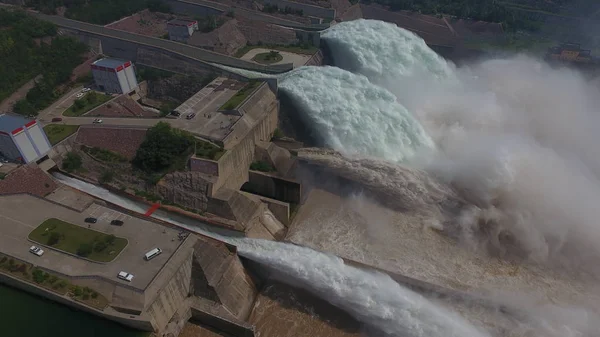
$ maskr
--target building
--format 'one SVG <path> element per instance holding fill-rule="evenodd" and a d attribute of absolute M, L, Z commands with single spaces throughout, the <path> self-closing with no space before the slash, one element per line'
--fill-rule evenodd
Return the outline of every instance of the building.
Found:
<path fill-rule="evenodd" d="M 93 77 L 98 90 L 110 93 L 128 93 L 134 90 L 138 85 L 134 68 L 132 62 L 116 59 L 108 58 L 104 58 L 94 62 L 91 66 Z"/>
<path fill-rule="evenodd" d="M 167 22 L 167 27 L 169 35 L 169 39 L 175 41 L 186 42 L 193 35 L 194 31 L 198 31 L 198 22 L 196 21 L 183 20 L 179 19 L 175 19 Z"/>
<path fill-rule="evenodd" d="M 6 159 L 24 163 L 28 163 L 36 161 L 45 156 L 50 151 L 51 146 L 43 130 L 35 120 L 30 120 L 20 116 L 3 114 L 0 117 L 0 152 Z"/>
<path fill-rule="evenodd" d="M 559 46 L 549 48 L 547 55 L 550 59 L 560 61 L 574 62 L 585 63 L 592 61 L 591 51 L 582 49 L 580 44 L 570 43 L 564 43 Z"/>

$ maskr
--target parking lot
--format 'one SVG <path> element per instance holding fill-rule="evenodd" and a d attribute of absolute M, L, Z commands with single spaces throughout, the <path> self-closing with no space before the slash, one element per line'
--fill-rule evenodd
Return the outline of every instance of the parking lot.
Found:
<path fill-rule="evenodd" d="M 72 276 L 97 275 L 128 284 L 139 289 L 145 289 L 150 282 L 181 244 L 179 237 L 180 231 L 162 226 L 153 222 L 142 220 L 94 203 L 80 213 L 58 205 L 46 200 L 27 195 L 12 195 L 10 196 L 0 196 L 0 251 L 39 266 Z M 127 239 L 129 243 L 114 260 L 105 264 L 92 262 L 54 250 L 48 247 L 42 247 L 45 252 L 40 258 L 28 252 L 30 246 L 36 244 L 29 241 L 28 236 L 30 232 L 48 218 L 57 218 L 70 223 Z M 144 254 L 157 246 L 164 252 L 148 262 L 143 259 Z M 115 277 L 121 271 L 125 271 L 134 275 L 133 282 L 120 281 Z M 110 220 L 123 220 L 124 226 L 116 226 L 110 225 Z M 97 217 L 97 222 L 93 224 L 83 222 L 86 217 Z"/>

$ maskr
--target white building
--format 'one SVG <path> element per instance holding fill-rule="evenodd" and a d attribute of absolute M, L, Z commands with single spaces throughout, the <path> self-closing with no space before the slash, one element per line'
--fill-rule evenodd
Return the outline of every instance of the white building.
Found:
<path fill-rule="evenodd" d="M 178 19 L 174 19 L 167 23 L 167 27 L 169 35 L 169 39 L 176 41 L 185 42 L 193 35 L 194 31 L 198 30 L 198 21 L 191 21 Z"/>
<path fill-rule="evenodd" d="M 29 163 L 37 160 L 47 155 L 51 148 L 51 146 L 43 130 L 35 120 L 30 120 L 20 116 L 3 114 L 0 117 L 0 152 L 2 156 L 9 160 L 25 163 Z"/>
<path fill-rule="evenodd" d="M 128 93 L 134 90 L 138 85 L 134 68 L 132 62 L 116 59 L 104 58 L 94 62 L 91 66 L 92 72 L 96 86 L 100 91 L 104 91 L 110 93 Z"/>

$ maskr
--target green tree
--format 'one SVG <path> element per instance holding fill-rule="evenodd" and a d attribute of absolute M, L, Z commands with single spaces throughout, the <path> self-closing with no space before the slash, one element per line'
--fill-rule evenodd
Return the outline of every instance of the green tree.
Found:
<path fill-rule="evenodd" d="M 168 123 L 160 122 L 148 130 L 144 141 L 138 149 L 135 157 L 133 161 L 134 166 L 148 173 L 152 173 L 164 171 L 172 165 L 176 158 L 182 155 L 189 149 L 192 144 L 192 137 L 184 131 L 172 128 Z"/>
<path fill-rule="evenodd" d="M 49 246 L 53 246 L 56 244 L 60 241 L 61 237 L 60 233 L 52 231 L 51 231 L 48 238 L 47 243 Z"/>
<path fill-rule="evenodd" d="M 81 168 L 82 164 L 82 159 L 80 155 L 74 152 L 68 152 L 66 155 L 65 159 L 63 160 L 62 167 L 65 171 L 71 172 L 75 171 Z"/>
<path fill-rule="evenodd" d="M 78 247 L 76 252 L 78 256 L 86 257 L 90 255 L 92 253 L 93 249 L 92 245 L 91 245 L 88 243 L 83 243 Z"/>
<path fill-rule="evenodd" d="M 73 106 L 74 110 L 78 111 L 84 108 L 86 105 L 85 101 L 82 99 L 78 99 L 74 101 Z"/>

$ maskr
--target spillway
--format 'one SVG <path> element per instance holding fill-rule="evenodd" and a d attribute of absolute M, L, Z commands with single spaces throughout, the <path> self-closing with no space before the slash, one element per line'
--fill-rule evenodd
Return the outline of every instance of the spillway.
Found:
<path fill-rule="evenodd" d="M 430 301 L 418 294 L 400 285 L 384 274 L 356 268 L 345 264 L 342 259 L 307 248 L 289 244 L 264 240 L 234 237 L 217 233 L 192 225 L 179 222 L 167 216 L 152 216 L 161 220 L 196 233 L 211 237 L 236 246 L 240 255 L 265 265 L 274 271 L 282 281 L 305 289 L 324 299 L 352 315 L 360 322 L 389 336 L 407 337 L 484 337 L 489 335 L 477 329 L 459 316 L 441 307 L 433 305 Z M 54 177 L 64 184 L 96 197 L 140 214 L 145 213 L 145 208 L 132 200 L 116 195 L 105 189 L 55 172 Z"/>

